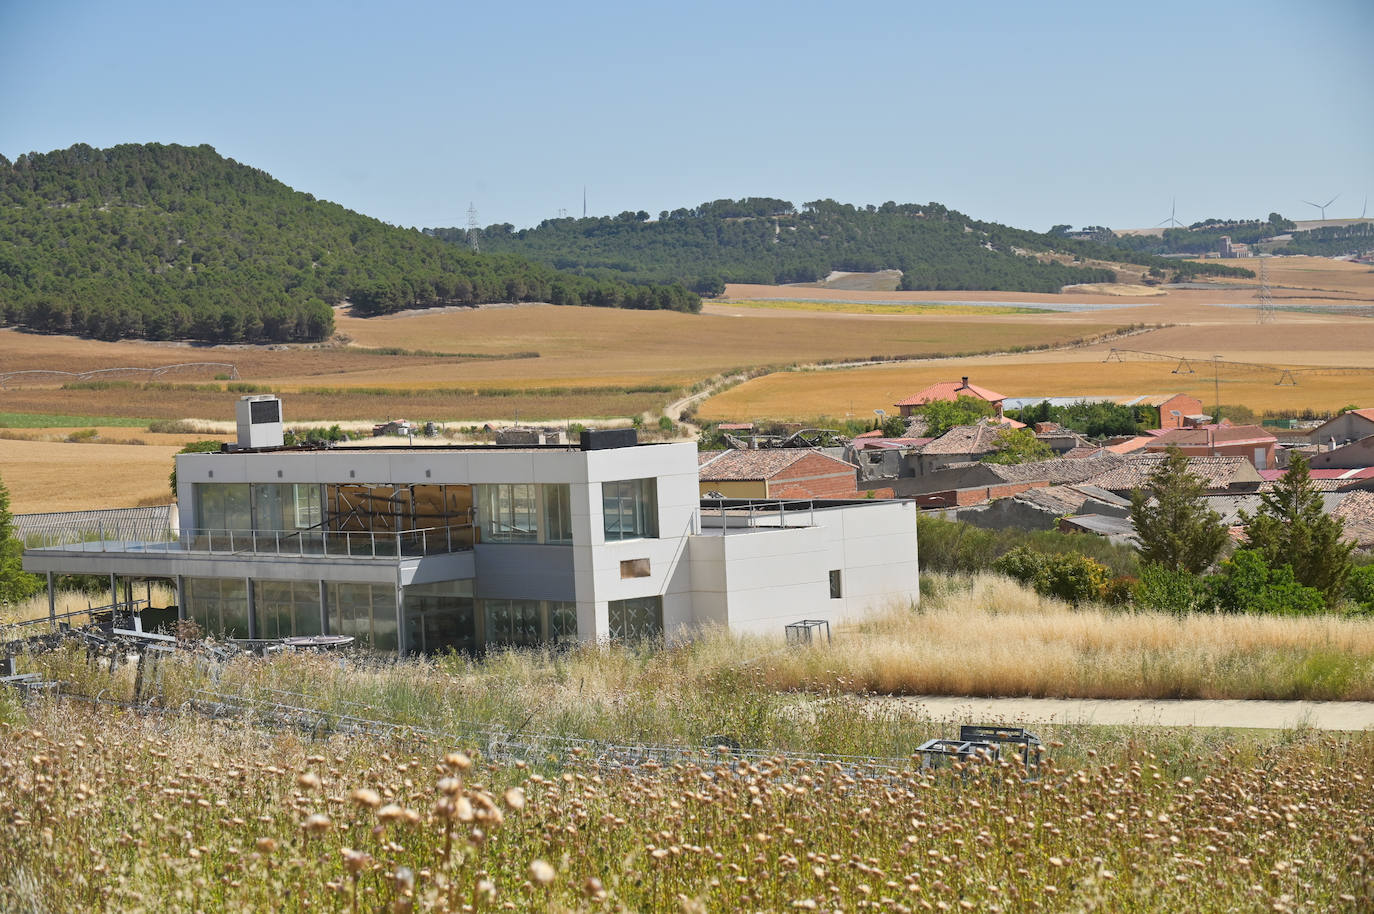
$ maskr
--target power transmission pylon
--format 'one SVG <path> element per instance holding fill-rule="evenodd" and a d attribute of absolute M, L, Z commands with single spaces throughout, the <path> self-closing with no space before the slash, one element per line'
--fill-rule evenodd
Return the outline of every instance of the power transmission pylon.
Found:
<path fill-rule="evenodd" d="M 1272 323 L 1276 321 L 1276 313 L 1270 290 L 1267 273 L 1267 263 L 1262 260 L 1260 266 L 1260 279 L 1259 302 L 1257 309 L 1257 323 Z"/>
<path fill-rule="evenodd" d="M 479 252 L 478 229 L 478 215 L 475 208 L 475 204 L 470 202 L 467 214 L 468 219 L 467 226 L 468 239 L 473 252 Z"/>

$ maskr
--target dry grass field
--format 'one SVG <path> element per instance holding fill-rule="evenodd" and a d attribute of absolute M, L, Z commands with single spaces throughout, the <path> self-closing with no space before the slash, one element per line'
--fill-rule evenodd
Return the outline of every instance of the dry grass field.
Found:
<path fill-rule="evenodd" d="M 71 444 L 0 438 L 0 479 L 9 490 L 13 513 L 32 513 L 167 503 L 170 499 L 168 481 L 177 447 L 161 445 Z"/>
<path fill-rule="evenodd" d="M 767 375 L 704 402 L 699 413 L 705 419 L 806 418 L 820 415 L 867 416 L 934 382 L 967 376 L 1008 396 L 1065 396 L 1081 394 L 1144 394 L 1183 392 L 1198 396 L 1206 403 L 1241 404 L 1256 410 L 1334 410 L 1351 403 L 1374 404 L 1374 319 L 1353 314 L 1277 311 L 1275 322 L 1259 324 L 1252 309 L 1218 306 L 1224 304 L 1254 305 L 1255 292 L 1249 289 L 1174 290 L 1130 308 L 1048 316 L 1034 320 L 1168 323 L 1174 326 L 1068 351 L 1041 352 Z M 1270 259 L 1268 269 L 1275 305 L 1329 307 L 1341 300 L 1374 305 L 1374 270 L 1359 264 L 1295 257 Z M 1058 300 L 1104 301 L 1102 295 L 1040 296 L 984 293 L 892 293 L 894 302 L 1000 300 L 1023 302 Z M 1194 373 L 1175 373 L 1179 360 L 1124 354 L 1125 362 L 1106 361 L 1113 347 L 1189 357 Z M 788 287 L 732 287 L 727 294 L 771 298 Z M 886 298 L 879 293 L 831 292 L 827 296 L 868 302 Z M 1298 369 L 1297 384 L 1277 384 L 1284 368 Z M 1362 369 L 1318 371 L 1335 367 Z"/>
<path fill-rule="evenodd" d="M 871 414 L 933 381 L 968 375 L 1009 396 L 1186 392 L 1256 409 L 1328 409 L 1374 400 L 1374 318 L 1281 310 L 1275 324 L 1256 324 L 1254 311 L 1218 304 L 1254 304 L 1256 282 L 1246 281 L 1211 289 L 1172 290 L 1150 297 L 954 292 L 915 293 L 731 286 L 726 295 L 739 303 L 707 303 L 702 315 L 538 306 L 444 309 L 366 320 L 338 311 L 339 338 L 329 345 L 305 347 L 209 347 L 141 342 L 112 343 L 0 330 L 2 370 L 57 369 L 72 372 L 202 361 L 231 363 L 237 379 L 230 383 L 223 368 L 206 367 L 169 373 L 151 385 L 146 375 L 104 375 L 111 386 L 64 385 L 60 376 L 15 378 L 0 389 L 0 413 L 87 416 L 82 422 L 10 423 L 0 434 L 45 441 L 0 443 L 0 472 L 21 511 L 129 505 L 162 493 L 169 454 L 189 436 L 156 436 L 139 419 L 229 420 L 237 383 L 285 394 L 287 420 L 300 423 L 365 422 L 397 418 L 457 423 L 622 418 L 659 409 L 680 390 L 731 370 L 896 356 L 943 356 L 1063 344 L 1138 323 L 1174 325 L 1118 341 L 1058 350 L 771 374 L 704 401 L 702 418 L 799 418 Z M 1367 266 L 1310 258 L 1275 258 L 1266 262 L 1274 297 L 1279 306 L 1374 305 L 1374 273 Z M 1112 345 L 1207 360 L 1223 357 L 1215 383 L 1210 362 L 1190 374 L 1175 374 L 1173 360 L 1104 362 Z M 1298 386 L 1276 386 L 1277 372 L 1228 366 L 1236 361 L 1288 367 L 1361 366 L 1372 371 L 1298 375 Z M 1077 312 L 1005 313 L 1025 304 L 1130 305 Z M 147 446 L 64 443 L 64 438 L 83 425 L 98 426 L 98 442 L 145 441 Z M 958 307 L 957 302 L 1002 301 L 1007 308 Z M 67 485 L 65 473 L 84 480 L 80 492 Z M 106 467 L 118 466 L 118 486 Z"/>

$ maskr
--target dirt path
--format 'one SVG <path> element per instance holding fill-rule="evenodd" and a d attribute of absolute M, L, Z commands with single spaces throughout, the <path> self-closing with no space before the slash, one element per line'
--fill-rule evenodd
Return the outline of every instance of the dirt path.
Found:
<path fill-rule="evenodd" d="M 1329 701 L 1181 700 L 1111 700 L 953 697 L 944 696 L 915 696 L 872 699 L 878 707 L 898 702 L 905 708 L 918 707 L 935 720 L 1020 724 L 1027 723 L 1223 727 L 1274 729 L 1310 728 L 1322 730 L 1356 731 L 1374 728 L 1374 702 Z"/>

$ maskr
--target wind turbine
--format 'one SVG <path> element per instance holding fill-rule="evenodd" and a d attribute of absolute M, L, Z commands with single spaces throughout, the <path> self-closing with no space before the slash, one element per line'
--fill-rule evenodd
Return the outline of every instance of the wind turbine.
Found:
<path fill-rule="evenodd" d="M 1311 205 L 1319 209 L 1321 213 L 1321 219 L 1325 221 L 1325 209 L 1333 203 L 1339 196 L 1338 193 L 1325 203 L 1317 203 L 1309 201 L 1302 201 L 1308 205 Z"/>
<path fill-rule="evenodd" d="M 1169 217 L 1156 225 L 1155 227 L 1163 226 L 1167 224 L 1171 227 L 1178 227 L 1183 225 L 1175 219 L 1176 209 L 1176 198 L 1171 198 L 1171 213 Z"/>

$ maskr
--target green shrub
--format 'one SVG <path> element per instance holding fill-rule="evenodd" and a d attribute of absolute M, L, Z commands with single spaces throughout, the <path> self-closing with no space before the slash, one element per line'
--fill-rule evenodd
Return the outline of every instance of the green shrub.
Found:
<path fill-rule="evenodd" d="M 992 530 L 957 521 L 950 521 L 933 514 L 919 514 L 917 519 L 919 556 L 922 569 L 954 574 L 992 570 L 997 559 L 1021 545 L 1043 554 L 1084 556 L 1095 560 L 1116 576 L 1133 576 L 1139 571 L 1135 549 L 1115 544 L 1104 538 L 1090 535 L 1061 533 L 1057 531 Z"/>
<path fill-rule="evenodd" d="M 1298 583 L 1289 564 L 1275 568 L 1267 564 L 1260 552 L 1250 549 L 1240 549 L 1221 565 L 1220 573 L 1210 580 L 1218 608 L 1225 612 L 1285 615 L 1314 615 L 1322 613 L 1327 607 L 1322 591 Z"/>
<path fill-rule="evenodd" d="M 1345 596 L 1353 604 L 1352 611 L 1364 615 L 1374 615 L 1374 564 L 1354 567 L 1345 582 Z"/>
<path fill-rule="evenodd" d="M 1025 546 L 1018 546 L 994 562 L 994 569 L 1031 586 L 1040 594 L 1059 598 L 1074 605 L 1088 601 L 1104 599 L 1111 578 L 1105 566 L 1089 557 L 1073 554 L 1050 554 L 1042 553 Z"/>
<path fill-rule="evenodd" d="M 1211 594 L 1206 579 L 1185 571 L 1175 571 L 1156 564 L 1149 564 L 1144 567 L 1131 595 L 1134 603 L 1143 608 L 1159 610 L 1181 615 L 1212 608 Z"/>

